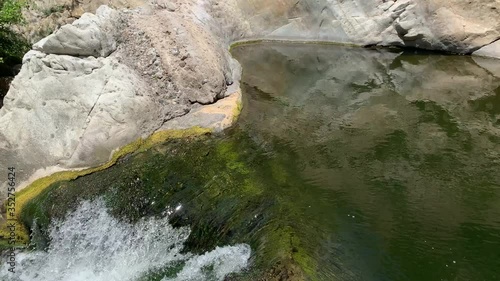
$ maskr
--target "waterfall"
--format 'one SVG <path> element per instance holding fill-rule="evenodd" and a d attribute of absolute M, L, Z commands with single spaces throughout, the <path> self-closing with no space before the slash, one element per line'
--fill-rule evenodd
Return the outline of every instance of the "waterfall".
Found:
<path fill-rule="evenodd" d="M 182 253 L 183 244 L 190 235 L 189 227 L 173 228 L 168 222 L 168 217 L 143 219 L 133 225 L 112 217 L 109 213 L 102 198 L 92 201 L 85 201 L 73 212 L 68 214 L 63 220 L 53 222 L 49 227 L 50 245 L 45 251 L 18 252 L 16 256 L 16 272 L 12 274 L 3 262 L 0 274 L 0 280 L 23 281 L 124 281 L 146 280 L 149 275 L 159 276 L 165 281 L 210 280 L 223 280 L 229 273 L 242 271 L 247 266 L 251 251 L 249 246 L 244 244 L 231 246 L 219 247 L 202 255 L 196 255 L 189 253 Z"/>

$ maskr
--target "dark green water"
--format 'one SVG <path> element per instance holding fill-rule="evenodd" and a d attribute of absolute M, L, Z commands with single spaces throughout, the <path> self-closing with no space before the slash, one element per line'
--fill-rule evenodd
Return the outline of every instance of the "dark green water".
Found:
<path fill-rule="evenodd" d="M 471 57 L 382 51 L 326 46 L 280 45 L 265 44 L 239 47 L 232 52 L 243 66 L 244 111 L 234 131 L 247 135 L 263 150 L 252 157 L 262 157 L 274 163 L 271 170 L 261 175 L 267 189 L 294 213 L 286 223 L 294 229 L 309 257 L 316 262 L 316 278 L 320 280 L 500 280 L 500 79 L 476 63 Z"/>

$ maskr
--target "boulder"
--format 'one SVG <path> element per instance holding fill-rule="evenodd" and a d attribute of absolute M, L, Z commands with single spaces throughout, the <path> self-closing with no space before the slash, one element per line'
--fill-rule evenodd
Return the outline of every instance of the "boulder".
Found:
<path fill-rule="evenodd" d="M 405 0 L 310 0 L 294 1 L 236 0 L 223 2 L 213 0 L 206 6 L 220 26 L 230 31 L 225 33 L 229 41 L 234 40 L 264 38 L 264 39 L 330 41 L 363 45 L 404 46 L 468 54 L 500 38 L 500 1 L 450 1 L 428 0 L 419 1 Z"/>
<path fill-rule="evenodd" d="M 106 57 L 118 47 L 116 41 L 119 17 L 119 13 L 107 6 L 102 6 L 96 10 L 96 15 L 88 13 L 83 14 L 81 18 L 75 21 L 71 24 L 66 24 L 54 33 L 34 44 L 32 49 L 51 54 L 59 54 L 79 56 L 85 56 Z"/>
<path fill-rule="evenodd" d="M 67 25 L 39 42 L 24 56 L 21 70 L 12 83 L 0 112 L 0 170 L 14 165 L 20 171 L 17 176 L 18 188 L 22 189 L 32 181 L 56 171 L 98 166 L 108 161 L 115 150 L 141 138 L 145 138 L 159 130 L 186 127 L 175 124 L 205 127 L 214 130 L 221 130 L 229 126 L 238 112 L 239 96 L 238 86 L 240 66 L 230 55 L 223 42 L 208 29 L 195 23 L 191 19 L 165 9 L 146 15 L 140 10 L 121 13 L 104 6 L 98 9 L 96 15 L 85 14 L 71 25 Z M 0 188 L 0 198 L 5 198 L 5 182 Z M 224 101 L 217 102 L 232 93 L 237 93 Z M 193 109 L 193 113 L 185 118 L 180 118 L 189 113 Z"/>
<path fill-rule="evenodd" d="M 144 94 L 147 88 L 131 69 L 111 58 L 80 58 L 62 55 L 49 55 L 36 51 L 31 51 L 26 57 L 21 72 L 15 78 L 0 110 L 0 155 L 1 159 L 0 169 L 5 170 L 7 166 L 14 166 L 23 171 L 18 174 L 18 181 L 22 182 L 39 169 L 54 166 L 64 169 L 92 166 L 105 162 L 109 159 L 111 151 L 152 131 L 159 126 L 155 104 L 151 98 Z"/>

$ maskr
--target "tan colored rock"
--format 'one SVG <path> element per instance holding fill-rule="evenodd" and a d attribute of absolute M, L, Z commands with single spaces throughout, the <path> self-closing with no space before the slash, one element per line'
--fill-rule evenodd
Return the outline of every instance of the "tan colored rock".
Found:
<path fill-rule="evenodd" d="M 230 127 L 238 116 L 241 109 L 241 91 L 238 87 L 227 97 L 216 102 L 216 103 L 193 109 L 191 112 L 181 117 L 173 119 L 165 123 L 158 131 L 176 129 L 188 129 L 194 127 L 198 127 L 210 129 L 216 132 L 220 132 Z"/>
<path fill-rule="evenodd" d="M 161 124 L 157 121 L 158 109 L 151 97 L 140 95 L 147 87 L 132 70 L 112 58 L 79 58 L 68 56 L 47 55 L 33 50 L 26 58 L 21 71 L 15 78 L 0 110 L 0 153 L 2 160 L 0 166 L 3 169 L 12 164 L 22 170 L 18 178 L 20 184 L 39 169 L 54 166 L 61 168 L 76 168 L 96 165 L 108 160 L 111 151 L 157 128 Z"/>

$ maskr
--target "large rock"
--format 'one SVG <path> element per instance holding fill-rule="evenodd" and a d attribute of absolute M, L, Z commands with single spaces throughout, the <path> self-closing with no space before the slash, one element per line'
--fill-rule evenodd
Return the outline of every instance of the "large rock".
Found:
<path fill-rule="evenodd" d="M 67 25 L 38 43 L 24 57 L 21 72 L 16 76 L 0 110 L 0 171 L 14 165 L 20 171 L 17 177 L 20 189 L 37 178 L 62 170 L 96 166 L 109 160 L 114 150 L 140 138 L 144 138 L 159 130 L 199 126 L 219 131 L 231 124 L 237 111 L 239 100 L 238 85 L 240 66 L 230 55 L 226 45 L 206 26 L 198 25 L 185 15 L 185 11 L 178 15 L 167 9 L 158 10 L 142 9 L 121 13 L 104 6 L 97 10 L 97 15 L 85 14 L 71 25 Z M 1 193 L 6 190 L 5 184 L 0 188 L 0 198 L 6 195 Z"/>
<path fill-rule="evenodd" d="M 38 169 L 53 166 L 64 168 L 75 168 L 96 165 L 108 160 L 112 150 L 150 132 L 159 126 L 157 119 L 158 110 L 151 98 L 144 94 L 147 88 L 131 69 L 111 58 L 79 58 L 68 56 L 47 55 L 41 52 L 31 51 L 26 58 L 20 74 L 15 78 L 0 110 L 0 155 L 2 159 L 0 169 L 4 169 L 8 166 L 15 166 L 22 170 L 18 177 L 19 182 L 25 180 Z"/>
<path fill-rule="evenodd" d="M 116 41 L 119 16 L 118 12 L 106 6 L 102 6 L 96 11 L 96 15 L 88 13 L 83 14 L 81 18 L 75 21 L 71 24 L 64 25 L 54 33 L 34 44 L 33 49 L 46 53 L 53 54 L 60 54 L 82 56 L 107 56 L 116 49 Z"/>
<path fill-rule="evenodd" d="M 427 0 L 420 1 L 402 0 L 304 0 L 300 1 L 282 0 L 273 1 L 257 0 L 236 0 L 223 2 L 211 0 L 208 8 L 221 25 L 226 27 L 230 40 L 239 39 L 257 38 L 303 40 L 318 40 L 351 43 L 362 45 L 396 45 L 464 53 L 470 53 L 500 38 L 500 1 L 449 1 Z"/>
<path fill-rule="evenodd" d="M 143 46 L 141 40 L 146 40 L 157 52 L 158 59 L 171 80 L 177 82 L 176 87 L 178 91 L 178 96 L 190 104 L 210 104 L 225 96 L 227 86 L 233 83 L 233 70 L 238 69 L 240 65 L 235 65 L 228 51 L 228 46 L 223 44 L 220 39 L 213 34 L 210 27 L 197 24 L 189 17 L 185 17 L 185 13 L 173 13 L 166 9 L 161 9 L 151 14 L 135 16 L 129 23 L 131 29 L 140 30 L 140 38 L 133 38 L 134 42 L 130 44 L 124 44 L 119 52 L 124 54 L 124 60 L 128 60 L 128 64 L 134 64 L 144 56 L 144 52 L 130 52 L 132 46 Z"/>
<path fill-rule="evenodd" d="M 66 24 L 71 23 L 82 16 L 85 13 L 95 13 L 98 8 L 102 5 L 107 5 L 117 10 L 125 8 L 132 9 L 146 4 L 147 0 L 62 0 L 31 0 L 29 5 L 23 10 L 23 15 L 27 24 L 19 25 L 15 27 L 17 31 L 23 35 L 29 42 L 34 43 L 49 35 L 55 30 Z"/>

